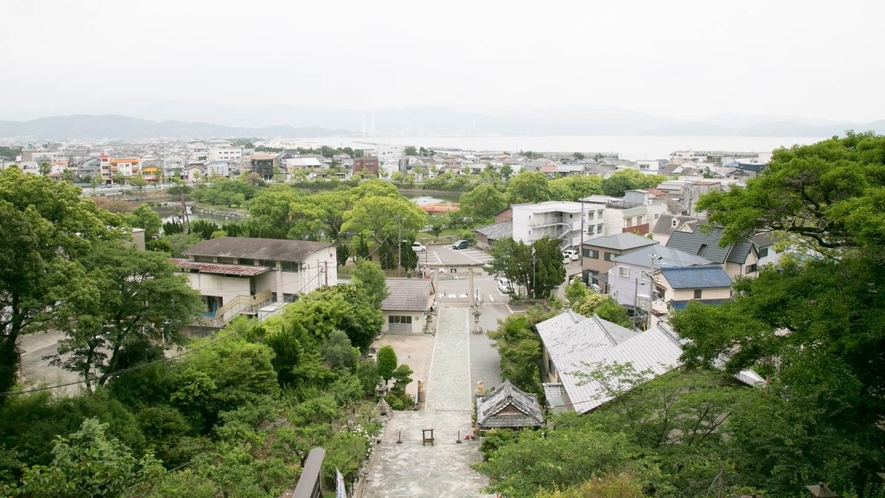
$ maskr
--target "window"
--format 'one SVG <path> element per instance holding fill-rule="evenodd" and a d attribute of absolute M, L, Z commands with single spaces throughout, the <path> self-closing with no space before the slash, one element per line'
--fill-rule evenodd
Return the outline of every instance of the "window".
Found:
<path fill-rule="evenodd" d="M 618 273 L 619 277 L 629 278 L 630 276 L 630 267 L 620 266 L 618 268 Z"/>
<path fill-rule="evenodd" d="M 397 316 L 391 315 L 388 320 L 389 324 L 412 324 L 412 316 Z"/>
<path fill-rule="evenodd" d="M 756 273 L 758 269 L 758 268 L 757 264 L 753 264 L 746 266 L 745 271 L 746 274 Z"/>
<path fill-rule="evenodd" d="M 283 271 L 294 272 L 298 272 L 300 268 L 300 263 L 298 262 L 282 261 L 282 269 Z"/>
<path fill-rule="evenodd" d="M 617 256 L 618 255 L 613 253 L 607 252 L 605 252 L 604 255 L 604 260 L 607 261 L 612 261 L 613 257 Z"/>
<path fill-rule="evenodd" d="M 258 262 L 260 267 L 261 266 L 272 267 L 276 267 L 276 262 L 272 260 L 259 260 Z"/>
<path fill-rule="evenodd" d="M 694 292 L 694 299 L 701 299 L 702 297 L 702 289 L 695 289 Z"/>
<path fill-rule="evenodd" d="M 704 255 L 707 249 L 707 244 L 701 244 L 701 245 L 697 253 L 697 255 L 701 256 L 705 256 Z"/>
<path fill-rule="evenodd" d="M 769 254 L 769 248 L 765 247 L 767 248 L 764 248 L 760 249 L 758 257 L 761 259 L 767 257 Z"/>
<path fill-rule="evenodd" d="M 604 224 L 598 224 L 597 227 L 597 234 L 602 234 L 604 229 Z"/>
<path fill-rule="evenodd" d="M 648 271 L 642 269 L 640 278 L 643 280 L 650 280 L 651 278 L 651 277 Z"/>
<path fill-rule="evenodd" d="M 583 255 L 585 258 L 598 259 L 600 253 L 596 250 L 588 249 L 583 249 Z"/>

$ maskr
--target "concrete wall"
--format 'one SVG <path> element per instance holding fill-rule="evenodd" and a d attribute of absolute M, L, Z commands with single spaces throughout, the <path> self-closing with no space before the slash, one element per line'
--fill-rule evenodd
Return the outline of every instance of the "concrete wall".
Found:
<path fill-rule="evenodd" d="M 200 292 L 201 296 L 212 296 L 221 297 L 223 304 L 226 304 L 232 299 L 240 295 L 250 295 L 249 277 L 233 277 L 220 275 L 200 273 L 186 273 L 192 288 Z"/>
<path fill-rule="evenodd" d="M 419 334 L 423 333 L 427 316 L 422 312 L 410 311 L 382 311 L 382 324 L 381 333 L 399 334 Z M 411 331 L 399 331 L 391 332 L 390 329 L 389 317 L 394 316 L 412 316 Z"/>

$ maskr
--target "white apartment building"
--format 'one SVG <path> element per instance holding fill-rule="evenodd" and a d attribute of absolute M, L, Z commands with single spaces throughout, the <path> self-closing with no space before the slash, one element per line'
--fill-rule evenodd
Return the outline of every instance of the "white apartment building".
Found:
<path fill-rule="evenodd" d="M 219 145 L 214 145 L 209 148 L 206 154 L 206 161 L 211 163 L 217 161 L 234 162 L 238 163 L 243 157 L 243 147 L 234 147 L 228 144 L 221 144 Z"/>
<path fill-rule="evenodd" d="M 629 232 L 644 235 L 650 232 L 650 228 L 662 214 L 667 212 L 666 203 L 651 203 L 649 193 L 642 191 L 628 191 L 623 199 L 601 195 L 592 195 L 581 200 L 587 203 L 594 203 L 601 204 L 604 208 L 604 222 L 605 232 L 595 234 L 606 236 Z"/>
<path fill-rule="evenodd" d="M 535 204 L 516 204 L 512 206 L 513 239 L 529 244 L 546 236 L 552 239 L 560 239 L 562 249 L 571 248 L 579 248 L 582 241 L 582 228 L 584 240 L 605 233 L 605 206 L 601 204 L 557 201 L 551 201 Z"/>

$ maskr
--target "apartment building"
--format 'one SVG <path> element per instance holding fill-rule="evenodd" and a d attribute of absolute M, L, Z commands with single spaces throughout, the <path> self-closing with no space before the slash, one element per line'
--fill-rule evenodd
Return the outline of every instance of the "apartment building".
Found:
<path fill-rule="evenodd" d="M 512 218 L 512 238 L 529 244 L 544 237 L 561 240 L 561 249 L 580 247 L 582 240 L 590 238 L 605 231 L 605 225 L 604 216 L 605 206 L 600 204 L 576 202 L 551 201 L 534 204 L 518 204 L 511 206 Z"/>

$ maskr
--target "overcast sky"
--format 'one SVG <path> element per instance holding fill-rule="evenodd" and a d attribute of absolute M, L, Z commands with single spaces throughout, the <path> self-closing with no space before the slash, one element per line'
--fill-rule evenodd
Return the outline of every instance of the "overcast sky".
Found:
<path fill-rule="evenodd" d="M 0 119 L 25 119 L 72 112 L 108 113 L 154 100 L 203 101 L 235 105 L 317 105 L 362 109 L 390 106 L 437 105 L 611 105 L 664 116 L 692 118 L 727 112 L 801 116 L 860 122 L 885 118 L 882 20 L 885 16 L 885 1 L 757 0 L 732 1 L 531 1 L 447 0 L 443 2 L 214 0 L 0 0 Z"/>

